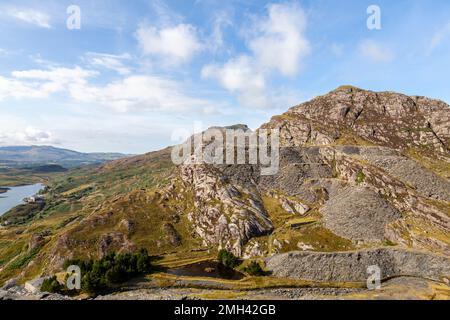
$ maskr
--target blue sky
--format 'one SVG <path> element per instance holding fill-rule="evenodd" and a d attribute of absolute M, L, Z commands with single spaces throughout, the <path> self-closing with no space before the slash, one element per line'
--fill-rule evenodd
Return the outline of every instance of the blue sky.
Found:
<path fill-rule="evenodd" d="M 176 143 L 170 138 L 181 129 L 190 130 L 194 127 L 243 123 L 255 128 L 291 106 L 325 93 L 343 84 L 349 84 L 376 91 L 390 90 L 412 95 L 424 95 L 450 102 L 450 2 L 446 0 L 365 1 L 361 0 L 257 1 L 172 0 L 168 1 L 134 0 L 60 1 L 0 1 L 0 145 L 32 144 L 51 145 L 85 151 L 114 151 L 130 153 L 143 153 Z M 81 29 L 67 29 L 67 7 L 77 4 L 81 13 Z M 370 30 L 367 26 L 369 5 L 377 5 L 381 11 L 381 30 Z"/>

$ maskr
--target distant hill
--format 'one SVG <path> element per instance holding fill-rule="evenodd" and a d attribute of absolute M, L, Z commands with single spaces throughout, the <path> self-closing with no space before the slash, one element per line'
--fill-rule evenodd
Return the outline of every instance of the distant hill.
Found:
<path fill-rule="evenodd" d="M 66 172 L 67 170 L 67 169 L 59 165 L 53 164 L 49 164 L 51 165 L 43 165 L 35 167 L 32 167 L 31 170 L 34 173 L 47 173 Z"/>
<path fill-rule="evenodd" d="M 51 164 L 58 165 L 68 168 L 83 165 L 102 163 L 107 161 L 119 159 L 126 157 L 128 155 L 117 153 L 83 153 L 71 150 L 53 147 L 51 146 L 7 146 L 5 147 L 0 147 L 0 166 L 7 167 L 17 167 L 32 166 L 47 165 Z"/>

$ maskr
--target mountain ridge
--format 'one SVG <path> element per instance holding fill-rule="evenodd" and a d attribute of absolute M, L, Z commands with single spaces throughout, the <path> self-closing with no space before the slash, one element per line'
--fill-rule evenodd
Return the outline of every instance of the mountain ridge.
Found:
<path fill-rule="evenodd" d="M 44 146 L 33 145 L 29 146 L 0 146 L 0 163 L 17 166 L 27 164 L 59 164 L 66 165 L 70 167 L 82 164 L 90 164 L 113 160 L 123 158 L 131 155 L 129 155 L 118 153 L 84 153 L 64 148 L 60 148 L 52 146 Z"/>
<path fill-rule="evenodd" d="M 311 100 L 292 107 L 286 112 L 281 115 L 275 116 L 267 123 L 260 127 L 265 128 L 271 127 L 281 129 L 282 133 L 282 142 L 288 145 L 290 139 L 296 140 L 297 143 L 322 145 L 334 143 L 345 133 L 345 129 L 352 131 L 360 137 L 376 144 L 402 149 L 409 147 L 418 147 L 430 144 L 443 154 L 448 153 L 448 147 L 450 139 L 449 118 L 450 106 L 443 101 L 419 96 L 410 96 L 389 91 L 383 92 L 370 91 L 350 86 L 342 86 L 326 94 L 316 97 Z M 297 136 L 291 137 L 291 132 L 282 129 L 287 125 L 292 129 L 297 129 Z"/>

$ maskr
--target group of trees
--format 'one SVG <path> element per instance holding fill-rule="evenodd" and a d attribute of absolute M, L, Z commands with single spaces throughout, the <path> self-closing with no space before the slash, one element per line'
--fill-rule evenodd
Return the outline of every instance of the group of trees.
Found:
<path fill-rule="evenodd" d="M 65 261 L 64 268 L 66 269 L 70 266 L 75 265 L 79 267 L 81 271 L 81 290 L 90 293 L 96 293 L 107 288 L 124 282 L 134 277 L 151 272 L 152 268 L 151 259 L 146 249 L 142 249 L 135 253 L 120 253 L 122 254 L 111 253 L 98 260 L 91 260 L 73 259 Z M 220 250 L 218 254 L 218 260 L 220 264 L 228 268 L 236 268 L 240 263 L 239 259 L 232 253 L 225 250 Z M 41 291 L 56 293 L 63 293 L 67 291 L 65 287 L 57 281 L 56 275 L 45 280 L 41 287 Z M 258 276 L 262 276 L 267 275 L 258 262 L 254 261 L 242 269 L 243 271 L 251 275 Z"/>
<path fill-rule="evenodd" d="M 64 290 L 64 286 L 58 282 L 57 278 L 58 277 L 54 276 L 44 280 L 41 286 L 41 291 L 43 292 L 58 293 L 62 293 Z"/>
<path fill-rule="evenodd" d="M 263 276 L 267 275 L 267 272 L 263 270 L 259 263 L 255 261 L 252 261 L 249 265 L 243 268 L 243 271 L 248 274 L 254 276 Z"/>
<path fill-rule="evenodd" d="M 223 249 L 219 251 L 218 256 L 218 262 L 226 267 L 230 268 L 234 268 L 239 265 L 239 259 L 232 253 L 224 249 Z"/>
<path fill-rule="evenodd" d="M 233 268 L 237 267 L 240 263 L 239 259 L 232 253 L 224 249 L 223 249 L 219 251 L 218 256 L 218 262 L 222 265 L 229 268 Z M 267 274 L 262 268 L 258 262 L 254 261 L 251 262 L 251 263 L 242 269 L 244 272 L 250 275 L 257 276 L 264 276 Z"/>
<path fill-rule="evenodd" d="M 119 254 L 111 253 L 99 260 L 83 260 L 79 259 L 67 260 L 64 265 L 66 269 L 72 265 L 80 266 L 81 271 L 81 290 L 90 293 L 94 293 L 112 286 L 116 284 L 119 284 L 139 275 L 151 272 L 151 259 L 146 249 L 142 249 L 135 253 L 123 253 Z M 51 292 L 60 292 L 64 291 L 63 286 L 58 283 L 56 276 L 45 280 L 41 288 L 42 291 Z"/>

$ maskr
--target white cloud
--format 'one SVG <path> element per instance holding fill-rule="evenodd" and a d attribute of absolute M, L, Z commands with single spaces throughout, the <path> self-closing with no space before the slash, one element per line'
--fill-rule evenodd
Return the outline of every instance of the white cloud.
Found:
<path fill-rule="evenodd" d="M 236 94 L 239 102 L 243 106 L 254 109 L 275 108 L 279 108 L 281 112 L 286 106 L 293 105 L 301 100 L 297 90 L 293 91 L 288 88 L 268 88 L 266 81 L 266 75 L 263 73 L 249 56 L 241 56 L 228 62 L 223 65 L 211 65 L 205 66 L 202 70 L 202 77 L 206 79 L 214 79 L 219 82 L 221 86 L 231 93 Z"/>
<path fill-rule="evenodd" d="M 297 74 L 301 68 L 302 61 L 310 51 L 310 45 L 304 34 L 307 20 L 303 11 L 297 3 L 288 3 L 286 4 L 273 4 L 268 7 L 268 15 L 264 17 L 257 17 L 251 31 L 246 34 L 248 46 L 253 55 L 242 55 L 231 59 L 222 65 L 213 64 L 205 66 L 202 71 L 202 78 L 217 80 L 222 87 L 232 93 L 236 94 L 240 103 L 245 106 L 255 108 L 265 108 L 278 105 L 275 95 L 267 93 L 278 90 L 267 89 L 267 78 L 275 71 L 285 76 L 292 76 Z"/>
<path fill-rule="evenodd" d="M 430 52 L 434 50 L 442 44 L 446 39 L 446 38 L 450 37 L 450 21 L 449 23 L 435 33 L 432 38 L 430 44 Z"/>
<path fill-rule="evenodd" d="M 22 99 L 47 98 L 56 93 L 65 93 L 75 101 L 109 107 L 116 111 L 125 112 L 132 110 L 156 110 L 168 112 L 193 111 L 203 113 L 212 113 L 216 107 L 207 100 L 194 98 L 187 94 L 185 89 L 179 82 L 158 76 L 142 75 L 131 75 L 116 81 L 111 82 L 101 86 L 93 84 L 90 79 L 96 76 L 98 72 L 77 67 L 73 68 L 51 68 L 47 70 L 36 69 L 12 72 L 12 77 L 0 77 L 0 101 L 9 98 Z"/>
<path fill-rule="evenodd" d="M 32 9 L 11 8 L 7 10 L 7 14 L 12 17 L 27 23 L 35 25 L 44 28 L 51 28 L 50 21 L 50 16 L 45 13 Z"/>
<path fill-rule="evenodd" d="M 63 84 L 80 81 L 84 82 L 85 79 L 96 75 L 97 73 L 93 71 L 84 69 L 78 66 L 74 68 L 53 68 L 49 70 L 34 69 L 30 70 L 20 71 L 13 71 L 12 76 L 19 79 L 26 79 L 48 81 L 53 82 L 57 82 Z"/>
<path fill-rule="evenodd" d="M 131 55 L 126 53 L 121 55 L 116 55 L 90 52 L 86 54 L 86 59 L 89 64 L 95 67 L 99 67 L 108 69 L 113 70 L 122 75 L 126 75 L 132 73 L 129 67 L 125 66 L 124 61 L 131 60 Z"/>
<path fill-rule="evenodd" d="M 32 143 L 48 143 L 53 141 L 53 138 L 51 132 L 38 129 L 36 129 L 38 128 L 27 126 L 23 132 L 16 133 L 16 137 L 17 137 L 21 140 L 27 144 Z"/>
<path fill-rule="evenodd" d="M 297 3 L 290 3 L 288 4 L 273 4 L 268 7 L 268 17 L 264 20 L 257 19 L 262 22 L 257 23 L 256 28 L 258 35 L 250 40 L 249 45 L 260 66 L 269 69 L 276 69 L 284 75 L 291 76 L 298 73 L 302 59 L 310 53 L 310 45 L 304 34 L 307 20 L 304 12 Z"/>
<path fill-rule="evenodd" d="M 16 79 L 6 78 L 0 76 L 0 101 L 10 97 L 18 99 L 25 98 L 42 98 L 47 95 L 34 86 L 25 84 L 20 81 Z"/>
<path fill-rule="evenodd" d="M 53 135 L 50 131 L 40 129 L 33 126 L 30 126 L 27 122 L 20 118 L 3 114 L 0 120 L 0 145 L 22 145 L 55 143 L 56 141 Z"/>
<path fill-rule="evenodd" d="M 374 62 L 389 62 L 393 61 L 395 57 L 392 51 L 388 48 L 379 43 L 372 40 L 363 40 L 359 45 L 359 51 L 365 58 L 369 59 Z"/>
<path fill-rule="evenodd" d="M 0 101 L 10 97 L 17 99 L 42 98 L 46 98 L 55 93 L 65 91 L 68 85 L 79 84 L 85 84 L 88 78 L 95 76 L 97 73 L 93 71 L 86 70 L 78 66 L 74 68 L 52 68 L 48 70 L 35 69 L 22 71 L 12 71 L 12 77 L 4 77 L 0 76 Z"/>
<path fill-rule="evenodd" d="M 241 56 L 237 58 L 229 61 L 222 66 L 212 65 L 205 66 L 202 70 L 202 77 L 208 79 L 214 79 L 218 81 L 223 88 L 233 93 L 237 93 L 240 103 L 246 106 L 259 108 L 268 106 L 268 99 L 265 92 L 266 90 L 265 78 L 264 76 L 253 63 L 252 59 L 247 56 Z"/>
<path fill-rule="evenodd" d="M 224 37 L 223 32 L 224 28 L 229 27 L 233 25 L 232 21 L 229 16 L 226 12 L 218 12 L 215 17 L 213 24 L 212 33 L 208 42 L 209 42 L 209 46 L 211 50 L 215 52 L 224 47 Z"/>
<path fill-rule="evenodd" d="M 104 86 L 94 86 L 81 83 L 71 85 L 69 90 L 72 97 L 79 101 L 87 103 L 99 104 L 114 108 L 116 111 L 123 112 L 131 110 L 158 110 L 171 112 L 175 112 L 193 110 L 203 112 L 211 107 L 210 103 L 204 100 L 192 98 L 185 94 L 183 89 L 177 82 L 154 76 L 138 75 L 133 75 L 118 81 L 113 82 Z"/>
<path fill-rule="evenodd" d="M 149 4 L 155 13 L 155 17 L 156 17 L 160 25 L 174 25 L 183 20 L 183 17 L 179 14 L 170 9 L 168 4 L 167 1 L 161 0 L 152 0 Z"/>
<path fill-rule="evenodd" d="M 57 63 L 56 63 L 53 61 L 47 60 L 43 58 L 42 57 L 40 53 L 36 53 L 38 54 L 33 54 L 29 55 L 29 58 L 35 63 L 44 67 L 49 68 L 57 68 L 61 66 L 61 64 Z"/>
<path fill-rule="evenodd" d="M 169 65 L 176 65 L 190 61 L 193 56 L 203 48 L 198 37 L 196 28 L 189 24 L 177 24 L 179 25 L 162 28 L 157 28 L 153 26 L 147 26 L 141 25 L 136 32 L 136 37 L 141 49 L 144 54 L 156 56 Z"/>

